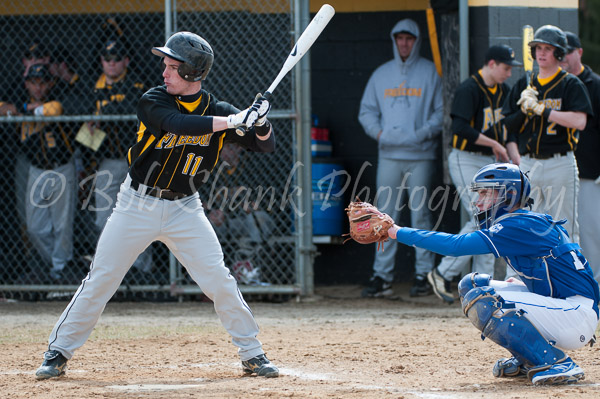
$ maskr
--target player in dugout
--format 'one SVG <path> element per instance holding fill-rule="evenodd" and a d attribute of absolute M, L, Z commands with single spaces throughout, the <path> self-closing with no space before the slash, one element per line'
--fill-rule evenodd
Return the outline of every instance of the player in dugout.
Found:
<path fill-rule="evenodd" d="M 498 360 L 493 367 L 494 377 L 527 377 L 535 385 L 551 385 L 573 383 L 584 379 L 584 371 L 563 351 L 576 349 L 595 342 L 594 333 L 598 325 L 598 302 L 600 298 L 598 283 L 594 280 L 592 271 L 578 244 L 572 242 L 563 226 L 567 220 L 554 221 L 550 215 L 533 212 L 527 209 L 531 204 L 529 179 L 515 164 L 497 163 L 484 166 L 473 178 L 471 188 L 477 195 L 474 205 L 474 218 L 480 229 L 466 234 L 451 234 L 401 227 L 395 224 L 388 231 L 388 236 L 401 243 L 422 248 L 445 255 L 458 256 L 490 253 L 497 257 L 503 257 L 518 277 L 502 281 L 492 280 L 488 274 L 469 273 L 463 277 L 458 286 L 463 312 L 482 333 L 482 339 L 487 338 L 508 350 L 512 356 Z"/>

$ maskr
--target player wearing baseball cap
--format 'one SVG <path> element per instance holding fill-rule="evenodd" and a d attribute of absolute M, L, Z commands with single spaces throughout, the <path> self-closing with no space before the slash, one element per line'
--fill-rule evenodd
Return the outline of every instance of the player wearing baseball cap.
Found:
<path fill-rule="evenodd" d="M 564 60 L 563 67 L 570 73 L 578 77 L 585 85 L 589 93 L 594 113 L 588 117 L 586 127 L 581 133 L 575 154 L 577 162 L 580 183 L 578 201 L 578 218 L 580 230 L 580 242 L 583 251 L 590 263 L 596 280 L 600 282 L 600 247 L 597 242 L 600 235 L 600 214 L 597 210 L 600 201 L 600 77 L 587 65 L 582 64 L 583 49 L 579 37 L 571 32 L 565 32 L 567 39 L 567 50 Z"/>
<path fill-rule="evenodd" d="M 137 106 L 139 125 L 136 144 L 128 151 L 129 173 L 120 190 L 119 199 L 101 234 L 89 273 L 51 332 L 43 363 L 36 373 L 38 379 L 58 377 L 65 373 L 67 361 L 88 338 L 105 306 L 138 255 L 154 241 L 159 240 L 166 244 L 209 298 L 213 301 L 216 312 L 238 349 L 244 373 L 276 378 L 280 372 L 266 357 L 258 337 L 258 326 L 234 279 L 225 265 L 221 245 L 205 214 L 198 190 L 218 160 L 224 142 L 232 142 L 254 152 L 272 152 L 275 148 L 275 137 L 267 116 L 271 106 L 264 97 L 258 96 L 253 105 L 241 111 L 202 89 L 202 81 L 207 77 L 214 59 L 212 48 L 206 40 L 194 33 L 180 32 L 170 37 L 164 47 L 155 47 L 152 52 L 162 58 L 164 85 L 152 88 L 143 95 Z M 248 129 L 244 136 L 236 133 L 237 127 Z"/>

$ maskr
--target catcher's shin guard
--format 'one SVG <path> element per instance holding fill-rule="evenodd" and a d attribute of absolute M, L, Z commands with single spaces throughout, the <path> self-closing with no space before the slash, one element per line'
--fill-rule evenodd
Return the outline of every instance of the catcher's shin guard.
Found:
<path fill-rule="evenodd" d="M 482 339 L 488 338 L 499 345 L 505 348 L 521 363 L 527 368 L 530 377 L 536 373 L 566 359 L 565 353 L 548 342 L 527 318 L 523 310 L 517 310 L 513 304 L 506 304 L 503 298 L 491 287 L 475 287 L 464 296 L 462 304 L 463 311 L 471 321 L 482 333 Z"/>

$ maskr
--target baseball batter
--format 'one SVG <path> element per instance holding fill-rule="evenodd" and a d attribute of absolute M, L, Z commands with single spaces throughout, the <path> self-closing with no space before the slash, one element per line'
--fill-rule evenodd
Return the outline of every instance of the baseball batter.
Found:
<path fill-rule="evenodd" d="M 520 280 L 495 281 L 487 274 L 469 273 L 459 282 L 459 292 L 464 313 L 482 333 L 482 338 L 488 338 L 508 350 L 513 357 L 498 360 L 492 369 L 495 377 L 514 377 L 526 375 L 535 385 L 546 385 L 572 383 L 584 378 L 584 371 L 562 350 L 574 350 L 594 341 L 594 333 L 598 324 L 600 292 L 586 258 L 581 254 L 579 245 L 571 242 L 563 225 L 565 220 L 555 221 L 550 215 L 537 213 L 525 209 L 530 203 L 530 181 L 515 164 L 503 163 L 484 166 L 473 178 L 472 189 L 478 196 L 475 205 L 475 219 L 481 230 L 457 235 L 394 226 L 388 230 L 388 235 L 399 242 L 420 247 L 445 255 L 459 256 L 490 253 L 497 257 L 502 257 L 519 276 Z"/>
<path fill-rule="evenodd" d="M 57 377 L 65 373 L 67 361 L 88 338 L 105 306 L 138 255 L 155 240 L 165 243 L 213 303 L 218 316 L 238 349 L 244 372 L 266 377 L 278 377 L 279 371 L 266 357 L 257 336 L 259 330 L 252 313 L 242 296 L 235 280 L 224 265 L 222 249 L 215 233 L 205 214 L 197 190 L 216 163 L 224 143 L 229 140 L 255 152 L 274 152 L 275 138 L 267 117 L 271 104 L 260 95 L 252 106 L 242 111 L 202 90 L 201 84 L 209 72 L 214 58 L 212 49 L 206 40 L 191 32 L 179 32 L 170 37 L 164 47 L 153 48 L 152 53 L 164 59 L 164 85 L 151 89 L 142 96 L 137 109 L 139 124 L 136 143 L 128 152 L 130 171 L 120 190 L 116 205 L 99 239 L 96 252 L 88 274 L 51 332 L 43 363 L 36 373 L 38 379 Z M 235 133 L 237 127 L 250 129 L 242 136 Z"/>
<path fill-rule="evenodd" d="M 586 127 L 587 115 L 593 114 L 588 94 L 584 85 L 579 79 L 560 68 L 560 62 L 565 55 L 567 44 L 566 34 L 556 26 L 546 25 L 538 29 L 529 45 L 533 56 L 539 67 L 539 72 L 531 78 L 531 86 L 527 86 L 526 75 L 519 79 L 509 94 L 502 111 L 509 134 L 508 141 L 517 142 L 522 157 L 520 161 L 513 159 L 524 171 L 528 172 L 532 185 L 532 197 L 534 201 L 534 209 L 551 214 L 560 219 L 565 218 L 569 221 L 565 226 L 574 242 L 579 242 L 579 232 L 577 220 L 577 202 L 579 186 L 577 167 L 574 154 L 580 131 Z"/>

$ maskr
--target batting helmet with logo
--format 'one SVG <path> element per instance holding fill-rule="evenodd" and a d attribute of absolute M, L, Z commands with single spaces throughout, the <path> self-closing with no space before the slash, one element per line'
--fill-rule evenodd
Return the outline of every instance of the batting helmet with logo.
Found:
<path fill-rule="evenodd" d="M 561 61 L 566 53 L 567 43 L 567 38 L 564 32 L 558 27 L 551 25 L 544 25 L 536 30 L 533 40 L 528 43 L 531 49 L 532 58 L 536 59 L 536 44 L 547 44 L 555 47 L 554 55 L 557 60 Z"/>
<path fill-rule="evenodd" d="M 184 80 L 192 82 L 204 80 L 210 71 L 214 58 L 213 50 L 207 41 L 198 35 L 190 32 L 179 32 L 172 35 L 167 41 L 163 47 L 153 47 L 152 53 L 161 57 L 167 56 L 183 63 L 178 67 L 178 73 Z"/>

